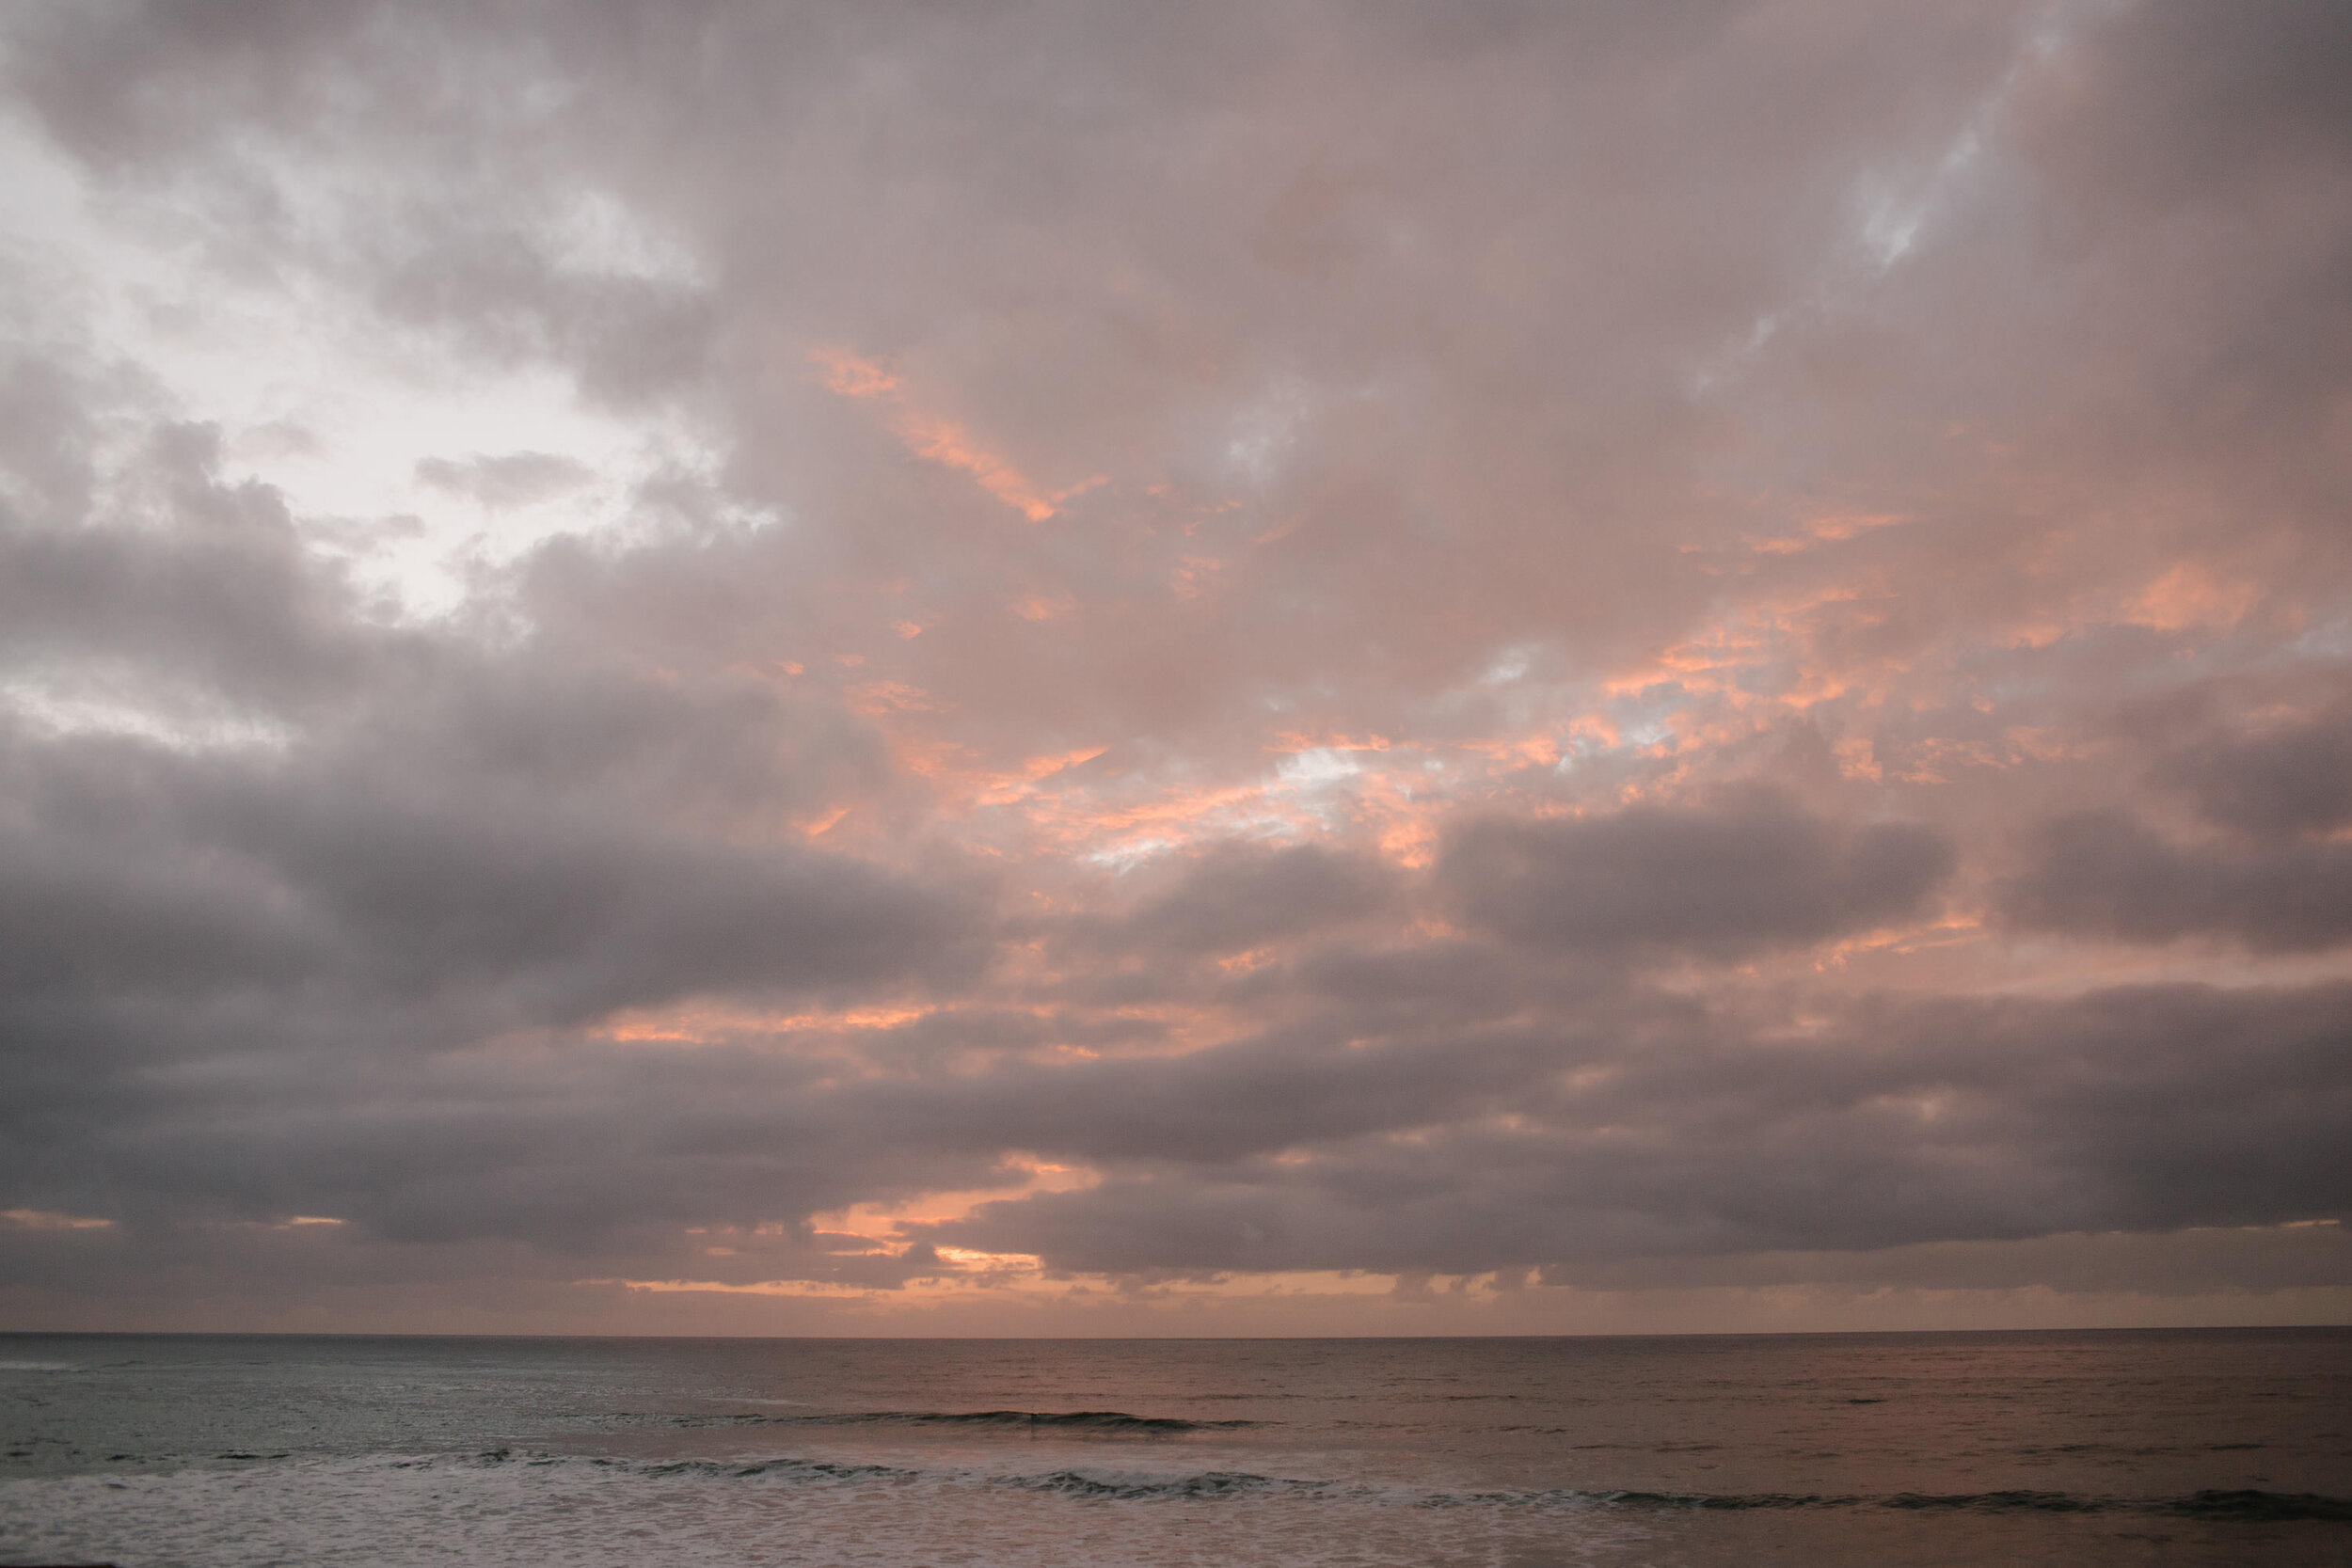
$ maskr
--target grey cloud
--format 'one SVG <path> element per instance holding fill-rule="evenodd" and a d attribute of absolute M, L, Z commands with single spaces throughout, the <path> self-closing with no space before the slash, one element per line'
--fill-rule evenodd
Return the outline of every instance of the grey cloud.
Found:
<path fill-rule="evenodd" d="M 529 1012 L 559 1023 L 707 990 L 843 993 L 936 969 L 978 925 L 974 902 L 943 889 L 919 888 L 834 856 L 755 852 L 659 834 L 623 835 L 612 821 L 412 807 L 357 795 L 306 800 L 236 800 L 215 806 L 225 841 L 263 863 L 375 972 L 391 977 L 396 988 L 484 983 L 541 999 Z"/>
<path fill-rule="evenodd" d="M 1861 1253 L 1795 1253 L 1648 1259 L 1552 1266 L 1542 1271 L 1545 1282 L 1597 1289 L 1835 1283 L 1864 1289 L 1994 1290 L 2040 1287 L 2057 1291 L 2174 1294 L 2203 1291 L 2249 1291 L 2352 1284 L 2352 1237 L 2341 1224 L 2322 1221 L 2278 1227 L 2210 1227 L 2158 1233 L 2114 1232 L 2058 1234 L 2017 1242 L 1928 1243 Z"/>
<path fill-rule="evenodd" d="M 1880 319 L 1822 280 L 1852 248 L 1860 190 L 1922 181 L 2022 48 L 2025 8 L 1806 20 L 1772 7 L 1649 8 L 1639 23 L 1502 9 L 1457 24 L 1413 13 L 1196 11 L 1184 23 L 1016 8 L 946 26 L 929 13 L 877 6 L 850 20 L 710 5 L 661 27 L 593 7 L 547 30 L 538 12 L 363 11 L 285 28 L 171 8 L 57 24 L 53 120 L 74 144 L 201 160 L 215 128 L 261 119 L 315 156 L 338 146 L 304 111 L 299 87 L 333 79 L 353 96 L 337 132 L 465 185 L 404 250 L 353 262 L 389 301 L 503 353 L 544 352 L 589 377 L 671 386 L 691 365 L 757 440 L 730 479 L 820 526 L 739 560 L 709 603 L 800 601 L 802 633 L 839 613 L 800 585 L 901 592 L 924 639 L 859 649 L 950 707 L 1091 737 L 1148 728 L 1203 750 L 1232 743 L 1265 691 L 1301 691 L 1375 728 L 1410 719 L 1508 641 L 1540 641 L 1603 657 L 1700 612 L 1713 590 L 1684 546 L 1731 546 L 1756 520 L 1700 499 L 1675 475 L 1751 420 L 1799 471 L 1916 472 L 1955 525 L 1915 532 L 1906 591 L 1854 606 L 1836 649 L 1890 657 L 2042 582 L 2063 603 L 2073 576 L 1970 569 L 2035 556 L 2050 531 L 2011 515 L 1912 432 L 1989 424 L 1982 400 L 2114 406 L 2106 389 L 2034 372 L 2044 354 L 2142 379 L 2146 323 L 2130 304 L 2115 335 L 2083 300 L 2127 299 L 2101 268 L 2149 254 L 2142 209 L 2105 214 L 2076 271 L 2036 251 L 2036 214 L 1950 200 L 1955 252 L 1979 269 L 2028 269 L 2056 291 L 2043 316 L 2004 326 L 2010 293 L 1914 277 Z M 2032 99 L 2030 136 L 1989 150 L 2043 160 L 2196 123 L 2198 54 L 2294 60 L 2307 12 L 2243 22 L 2195 7 L 2177 23 L 2101 19 L 2056 78 L 2097 68 L 2097 91 Z M 868 410 L 848 410 L 776 361 L 812 343 L 891 357 L 983 441 L 1047 487 L 1109 475 L 1073 517 L 1017 537 L 965 525 L 1003 510 L 962 480 L 908 464 Z M 608 283 L 566 277 L 512 214 L 577 174 L 684 234 L 712 263 L 720 347 L 667 307 L 597 304 Z M 1185 514 L 1184 497 L 1219 493 L 1234 412 L 1288 385 L 1296 409 L 1264 494 L 1223 522 Z M 1317 287 L 1257 254 L 1297 191 L 1337 190 L 1333 286 Z M 1693 401 L 1690 378 L 1765 321 L 1780 325 L 1750 408 Z M 545 119 L 500 124 L 480 87 L 501 69 L 557 83 Z M 2212 353 L 2250 353 L 2248 321 L 2201 307 L 2166 316 Z M 1053 626 L 1008 625 L 1004 602 L 1042 587 L 1077 607 Z M 2067 429 L 2005 417 L 2029 454 L 2082 451 Z M 1198 555 L 1220 560 L 1215 593 L 1179 600 L 1168 582 Z M 1666 510 L 1689 537 L 1583 521 Z M 2263 323 L 2310 319 L 2275 290 L 2248 300 Z M 725 612 L 726 635 L 794 657 Z M 480 120 L 459 159 L 438 127 Z M 2161 432 L 2146 454 L 2203 461 Z M 1374 88 L 1409 58 L 1416 90 Z M 2217 177 L 2183 198 L 2227 200 Z M 2257 144 L 2290 132 L 2252 116 Z"/>
<path fill-rule="evenodd" d="M 54 524 L 80 518 L 91 503 L 95 478 L 88 449 L 94 434 L 79 375 L 56 355 L 18 351 L 8 355 L 5 372 L 0 372 L 0 459 L 11 482 L 10 510 L 27 522 Z M 29 297 L 35 291 L 34 281 L 14 271 L 0 276 Z"/>
<path fill-rule="evenodd" d="M 418 461 L 415 473 L 421 483 L 471 497 L 489 508 L 501 508 L 530 505 L 580 488 L 593 477 L 592 470 L 577 460 L 551 453 L 526 451 L 494 455 L 475 454 L 463 460 L 428 458 Z"/>
<path fill-rule="evenodd" d="M 1503 1027 L 1457 1033 L 1406 1032 L 1377 1041 L 1351 1040 L 1326 1021 L 1236 1041 L 1173 1059 L 1116 1061 L 1080 1069 L 1011 1066 L 973 1085 L 881 1083 L 853 1087 L 843 1096 L 866 1125 L 919 1130 L 918 1141 L 948 1147 L 1031 1148 L 1115 1164 L 1132 1161 L 1215 1162 L 1273 1155 L 1295 1144 L 1442 1123 L 1496 1110 L 1548 1069 L 1598 1054 L 1588 1026 L 1554 1030 Z"/>
<path fill-rule="evenodd" d="M 949 855 L 911 873 L 803 846 L 793 815 L 879 791 L 886 768 L 870 728 L 822 698 L 790 699 L 740 672 L 670 675 L 553 652 L 536 633 L 485 635 L 471 618 L 406 628 L 376 623 L 333 567 L 305 551 L 273 492 L 219 482 L 208 431 L 165 428 L 101 487 L 137 504 L 63 522 L 0 516 L 0 581 L 15 610 L 1 633 L 12 669 L 40 682 L 53 706 L 0 724 L 0 1191 L 120 1217 L 141 1232 L 346 1212 L 369 1235 L 439 1239 L 523 1232 L 550 1245 L 707 1207 L 710 1187 L 629 1119 L 644 1072 L 583 1101 L 493 1069 L 432 1066 L 501 1037 L 544 1037 L 614 1011 L 714 991 L 753 1006 L 786 997 L 834 1001 L 968 986 L 989 958 L 990 883 Z M 819 1198 L 840 1190 L 802 1163 L 785 1188 Z M 644 1196 L 649 1160 L 675 1172 L 668 1195 Z"/>
<path fill-rule="evenodd" d="M 29 740 L 19 735 L 7 759 L 19 818 L 4 832 L 11 973 L 35 990 L 335 981 L 384 998 L 422 998 L 451 988 L 501 993 L 522 1009 L 517 1019 L 560 1022 L 711 988 L 836 992 L 901 979 L 970 974 L 985 922 L 983 897 L 951 877 L 924 886 L 836 855 L 742 847 L 683 828 L 629 820 L 629 795 L 567 770 L 562 748 L 508 782 L 448 751 L 428 759 L 388 746 L 380 773 L 368 751 L 313 758 L 191 756 L 136 739 Z"/>
<path fill-rule="evenodd" d="M 420 214 L 387 195 L 379 227 L 410 237 L 341 261 L 373 300 L 493 354 L 543 353 L 596 387 L 675 387 L 690 372 L 760 435 L 730 478 L 760 498 L 837 524 L 759 564 L 773 593 L 813 578 L 866 589 L 907 580 L 926 638 L 890 661 L 943 703 L 1116 732 L 1151 727 L 1214 748 L 1266 688 L 1314 689 L 1377 713 L 1454 685 L 1502 641 L 1564 639 L 1593 650 L 1647 639 L 1649 615 L 1695 613 L 1708 590 L 1662 536 L 1580 522 L 1688 496 L 1635 452 L 1704 448 L 1718 416 L 1689 404 L 1689 372 L 1795 293 L 1841 239 L 1853 175 L 1893 145 L 1930 154 L 2013 45 L 2007 10 L 1787 30 L 1727 5 L 1646 10 L 1639 23 L 1520 10 L 1442 24 L 1417 13 L 1210 8 L 1179 20 L 1034 6 L 946 21 L 921 8 L 863 7 L 855 17 L 698 6 L 657 27 L 603 7 L 564 12 L 370 8 L 283 26 L 176 8 L 59 21 L 37 37 L 27 90 L 70 145 L 180 166 L 236 163 L 224 128 L 258 122 L 288 155 L 334 156 L 351 137 L 439 197 Z M 1002 504 L 917 463 L 787 365 L 812 344 L 898 356 L 974 436 L 1048 489 L 1106 474 L 1110 486 L 1072 505 L 1087 534 L 1052 525 L 1023 540 L 943 520 L 997 518 Z M 709 296 L 580 270 L 546 250 L 515 216 L 577 177 L 684 234 L 720 280 Z M 1236 411 L 1295 385 L 1301 412 L 1264 495 L 1227 518 L 1198 515 L 1225 487 Z M 1327 288 L 1257 244 L 1318 178 L 1345 194 Z M 1049 629 L 1005 625 L 1004 600 L 1044 587 L 1080 607 Z M 1179 599 L 1168 582 L 1200 556 L 1220 561 L 1216 593 Z M 1414 92 L 1389 91 L 1402 59 L 1429 73 Z M 550 87 L 519 109 L 509 76 Z M 333 118 L 305 96 L 339 90 Z"/>
<path fill-rule="evenodd" d="M 2229 844 L 2184 847 L 2157 834 L 2128 814 L 2110 810 L 2070 814 L 2041 826 L 2032 846 L 2033 866 L 1998 888 L 1999 907 L 2020 927 L 2158 943 L 2197 935 L 2227 938 L 2265 951 L 2312 951 L 2352 941 L 2352 847 L 2324 842 L 2246 847 Z M 2242 777 L 2222 784 L 2224 808 L 2247 799 Z"/>
<path fill-rule="evenodd" d="M 150 688 L 202 687 L 235 705 L 294 702 L 349 679 L 358 639 L 349 619 L 359 607 L 335 578 L 309 563 L 280 499 L 264 486 L 225 486 L 216 476 L 218 433 L 206 426 L 170 425 L 151 429 L 138 460 L 109 501 L 122 515 L 39 518 L 0 513 L 0 650 L 21 670 L 56 678 L 80 669 L 102 680 L 128 668 Z M 87 390 L 61 379 L 53 388 L 56 401 L 73 412 Z M 69 446 L 79 454 L 90 436 L 79 432 Z"/>
<path fill-rule="evenodd" d="M 2190 0 L 2173 5 L 2130 8 L 2107 22 L 2065 89 L 2074 97 L 2074 136 L 2043 147 L 2044 155 L 2083 191 L 2164 201 L 2193 199 L 2237 180 L 2274 178 L 2334 165 L 2352 132 L 2352 118 L 2337 87 L 2352 60 L 2352 22 L 2326 0 Z"/>
<path fill-rule="evenodd" d="M 2267 839 L 2329 832 L 2352 822 L 2352 705 L 2340 704 L 2322 715 L 2233 735 L 2206 735 L 2174 752 L 2160 767 L 2158 777 L 2189 792 L 2201 813 L 2211 820 L 2253 836 Z"/>
<path fill-rule="evenodd" d="M 1280 939 L 1303 937 L 1322 928 L 1375 914 L 1395 895 L 1399 879 L 1382 862 L 1308 845 L 1269 850 L 1225 845 L 1208 851 L 1174 886 L 1150 899 L 1116 926 L 1116 935 L 1132 943 L 1184 954 L 1232 953 Z"/>
<path fill-rule="evenodd" d="M 394 661 L 369 693 L 368 725 L 336 734 L 338 764 L 394 793 L 455 794 L 465 789 L 542 812 L 563 804 L 644 814 L 648 828 L 671 821 L 717 832 L 772 827 L 789 816 L 876 793 L 889 773 L 882 739 L 860 719 L 821 699 L 785 697 L 771 684 L 723 671 L 694 681 L 662 680 L 635 667 L 532 647 L 491 658 L 462 648 L 424 650 Z"/>
<path fill-rule="evenodd" d="M 323 52 L 348 42 L 375 8 L 366 3 L 292 4 L 254 0 L 235 5 L 135 4 L 101 9 L 68 5 L 31 8 L 19 24 L 37 51 L 38 71 L 23 59 L 8 85 L 39 106 L 49 121 L 92 155 L 120 161 L 186 152 L 218 134 L 223 125 L 249 118 L 283 125 L 297 123 L 323 109 L 324 85 L 308 70 Z"/>
<path fill-rule="evenodd" d="M 1724 956 L 1808 944 L 1917 915 L 1954 864 L 1951 846 L 1936 830 L 1921 824 L 1889 823 L 1852 828 L 1804 813 L 1785 797 L 1755 795 L 1714 808 L 1634 807 L 1567 820 L 1516 822 L 1492 817 L 1469 824 L 1449 842 L 1438 874 L 1473 925 L 1521 942 L 1565 948 L 1661 948 Z"/>
<path fill-rule="evenodd" d="M 1330 1012 L 1341 1027 L 1361 1036 L 1403 1029 L 1457 1030 L 1527 1013 L 1587 1014 L 1624 994 L 1627 980 L 1616 953 L 1565 954 L 1553 948 L 1512 946 L 1481 939 L 1399 940 L 1386 944 L 1338 943 L 1305 953 L 1285 970 L 1256 984 L 1285 983 Z M 1234 982 L 1233 990 L 1248 995 L 1255 976 Z M 1613 1016 L 1613 1028 L 1633 1030 L 1633 1021 Z"/>
<path fill-rule="evenodd" d="M 338 327 L 576 388 L 596 414 L 710 445 L 637 495 L 627 544 L 562 537 L 490 571 L 447 621 L 401 623 L 313 553 L 276 491 L 224 481 L 217 436 L 90 344 L 22 356 L 0 380 L 0 674 L 25 705 L 0 740 L 0 1201 L 119 1217 L 117 1232 L 0 1235 L 0 1274 L 162 1291 L 245 1272 L 320 1287 L 618 1275 L 903 1282 L 932 1259 L 858 1255 L 810 1215 L 1010 1179 L 1012 1149 L 1098 1164 L 1101 1188 L 995 1206 L 927 1236 L 1109 1270 L 1556 1268 L 1563 1278 L 2056 1277 L 2065 1259 L 1965 1251 L 2074 1231 L 2270 1226 L 2345 1207 L 2343 990 L 2077 991 L 2079 950 L 2016 932 L 2237 943 L 2146 957 L 2307 975 L 2347 939 L 2342 407 L 2352 374 L 2343 15 L 2321 4 L 1387 6 L 206 5 L 21 7 L 6 23 L 8 94 L 87 179 L 91 221 L 180 277 L 179 304 L 321 301 Z M 1321 824 L 1328 845 L 1221 848 L 1099 876 L 1071 834 L 1231 797 Z M 503 507 L 556 499 L 580 474 L 489 431 L 400 461 L 422 484 Z M 1971 877 L 2035 821 L 2049 827 L 1973 938 L 1816 973 L 1808 948 L 1979 899 Z M 1263 786 L 1274 756 L 1352 737 L 1433 765 L 1388 796 Z M 699 1043 L 601 1038 L 611 1009 L 710 997 Z M 784 999 L 932 1007 L 904 1020 L 769 1019 Z M 898 379 L 886 396 L 833 390 L 812 349 L 852 355 Z M 1453 823 L 1429 872 L 1385 865 L 1372 842 Z M 1794 723 L 1783 795 L 1722 792 Z M 26 335 L 81 309 L 72 289 L 23 273 Z M 349 1217 L 331 1238 L 256 1228 L 295 1212 Z"/>
<path fill-rule="evenodd" d="M 516 360 L 550 359 L 576 369 L 585 391 L 625 404 L 675 390 L 701 370 L 717 330 L 710 301 L 692 284 L 620 274 L 548 256 L 524 234 L 479 230 L 462 214 L 433 225 L 412 224 L 430 237 L 395 258 L 364 258 L 355 264 L 375 275 L 381 309 L 396 320 L 444 329 L 477 355 Z"/>
<path fill-rule="evenodd" d="M 1443 1129 L 1317 1145 L 1307 1159 L 1142 1164 L 1095 1189 L 993 1204 L 930 1232 L 958 1245 L 1036 1252 L 1062 1269 L 1193 1272 L 1287 1268 L 1417 1269 L 1461 1273 L 1520 1265 L 1798 1249 L 1864 1251 L 1916 1242 L 2015 1239 L 2082 1230 L 2149 1231 L 2330 1218 L 2352 1205 L 2352 1165 L 2337 1134 L 2352 1099 L 2345 1065 L 2346 988 L 2272 991 L 2161 988 L 2107 991 L 2058 1003 L 1893 1002 L 1850 1008 L 1828 1031 L 1792 1041 L 1719 1025 L 1634 1052 L 1575 1052 L 1519 1079 L 1510 1125 L 1450 1119 Z"/>

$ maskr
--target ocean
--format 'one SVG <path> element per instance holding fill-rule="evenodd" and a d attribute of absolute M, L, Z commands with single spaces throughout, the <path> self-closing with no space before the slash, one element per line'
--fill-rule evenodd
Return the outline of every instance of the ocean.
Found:
<path fill-rule="evenodd" d="M 1061 1341 L 0 1336 L 0 1563 L 107 1561 L 128 1568 L 356 1564 L 1020 1564 L 1813 1565 L 2352 1562 L 2352 1329 L 1605 1338 Z"/>

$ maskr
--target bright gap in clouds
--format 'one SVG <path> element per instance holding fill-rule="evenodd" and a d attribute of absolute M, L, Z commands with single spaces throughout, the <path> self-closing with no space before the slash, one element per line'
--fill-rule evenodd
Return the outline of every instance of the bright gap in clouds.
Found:
<path fill-rule="evenodd" d="M 138 201 L 106 194 L 19 120 L 0 120 L 0 211 L 12 236 L 11 263 L 78 308 L 43 325 L 103 362 L 135 370 L 157 416 L 216 428 L 223 482 L 266 485 L 280 495 L 308 540 L 402 618 L 437 619 L 466 600 L 479 568 L 501 566 L 557 534 L 624 544 L 660 531 L 662 488 L 702 493 L 706 515 L 738 527 L 773 524 L 773 510 L 740 505 L 720 493 L 724 446 L 682 406 L 603 407 L 583 396 L 577 372 L 535 356 L 489 356 L 460 331 L 389 322 L 342 253 L 354 234 L 401 206 L 403 171 L 386 168 L 370 182 L 258 145 L 247 150 L 242 173 L 262 188 L 246 192 L 293 241 L 288 255 L 260 257 L 207 206 L 217 194 L 195 188 Z M 588 276 L 693 290 L 707 284 L 688 249 L 607 194 L 582 186 L 544 204 L 531 237 L 552 264 Z"/>

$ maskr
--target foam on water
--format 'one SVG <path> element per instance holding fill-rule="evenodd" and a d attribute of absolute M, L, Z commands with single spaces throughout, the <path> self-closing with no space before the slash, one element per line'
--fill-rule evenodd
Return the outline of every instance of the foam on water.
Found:
<path fill-rule="evenodd" d="M 85 1475 L 21 1481 L 0 1488 L 0 1538 L 18 1558 L 109 1560 L 132 1568 L 242 1568 L 257 1562 L 393 1565 L 482 1561 L 611 1565 L 874 1564 L 1069 1565 L 1272 1562 L 1322 1565 L 1620 1561 L 1651 1533 L 1638 1521 L 1561 1509 L 1539 1521 L 1502 1509 L 1476 1518 L 1439 1515 L 1412 1489 L 1340 1486 L 1254 1476 L 1115 1471 L 999 1475 L 796 1461 L 639 1464 L 554 1456 L 460 1461 L 422 1455 L 400 1460 L 293 1461 L 238 1471 L 200 1467 L 109 1479 Z"/>

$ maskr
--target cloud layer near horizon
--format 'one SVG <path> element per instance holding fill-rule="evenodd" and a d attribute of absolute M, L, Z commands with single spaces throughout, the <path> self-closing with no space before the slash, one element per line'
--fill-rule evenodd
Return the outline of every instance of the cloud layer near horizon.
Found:
<path fill-rule="evenodd" d="M 6 24 L 9 233 L 0 270 L 0 1321 L 696 1326 L 613 1306 L 751 1300 L 818 1323 L 1136 1324 L 1171 1300 L 1229 1325 L 1361 1329 L 1451 1288 L 1462 1325 L 1535 1326 L 1576 1291 L 1797 1288 L 2296 1294 L 2284 1313 L 2352 1309 L 2352 23 L 2317 4 L 1007 7 L 352 4 L 27 6 Z"/>

